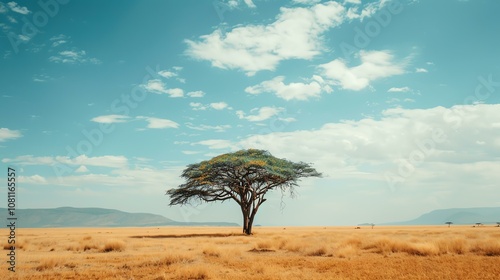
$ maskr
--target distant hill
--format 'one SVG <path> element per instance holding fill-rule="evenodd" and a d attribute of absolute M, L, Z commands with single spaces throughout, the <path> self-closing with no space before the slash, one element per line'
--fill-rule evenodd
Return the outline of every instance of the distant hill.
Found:
<path fill-rule="evenodd" d="M 50 209 L 17 209 L 16 212 L 17 221 L 16 226 L 26 228 L 41 228 L 64 227 L 134 227 L 157 226 L 239 226 L 235 223 L 217 222 L 198 223 L 192 222 L 188 223 L 175 221 L 162 216 L 148 213 L 130 213 L 111 209 L 97 208 L 83 208 L 61 207 Z M 8 212 L 6 208 L 0 208 L 0 219 L 6 220 Z"/>
<path fill-rule="evenodd" d="M 384 224 L 387 225 L 441 225 L 447 222 L 453 222 L 453 224 L 473 224 L 477 223 L 490 224 L 496 224 L 496 222 L 500 222 L 500 207 L 484 207 L 482 208 L 458 208 L 434 210 L 428 213 L 424 214 L 417 218 L 409 221 L 389 223 Z"/>

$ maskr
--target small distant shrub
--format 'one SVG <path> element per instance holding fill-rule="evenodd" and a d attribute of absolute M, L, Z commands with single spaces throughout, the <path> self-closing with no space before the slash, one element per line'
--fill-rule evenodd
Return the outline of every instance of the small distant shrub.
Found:
<path fill-rule="evenodd" d="M 138 265 L 136 265 L 140 268 L 145 267 L 158 267 L 169 266 L 173 264 L 178 263 L 191 262 L 192 260 L 184 256 L 176 255 L 170 255 L 160 259 L 149 260 Z"/>
<path fill-rule="evenodd" d="M 337 257 L 342 258 L 346 258 L 358 255 L 359 251 L 358 247 L 354 245 L 350 244 L 344 244 L 343 246 L 339 247 L 335 250 L 334 251 L 334 255 Z"/>
<path fill-rule="evenodd" d="M 435 243 L 438 248 L 440 254 L 465 254 L 468 250 L 468 246 L 467 242 L 464 238 L 460 238 L 456 237 L 457 238 L 443 239 L 439 240 L 435 242 Z"/>
<path fill-rule="evenodd" d="M 294 240 L 290 242 L 287 242 L 285 246 L 284 245 L 284 249 L 290 252 L 299 252 L 303 250 L 304 246 L 304 244 L 295 240 Z"/>
<path fill-rule="evenodd" d="M 38 271 L 42 271 L 50 269 L 52 269 L 55 267 L 60 265 L 60 261 L 54 258 L 49 258 L 51 259 L 44 259 L 35 269 Z"/>
<path fill-rule="evenodd" d="M 103 252 L 122 251 L 125 249 L 125 244 L 123 241 L 119 240 L 109 240 L 111 241 L 107 241 L 104 246 L 101 250 Z"/>
<path fill-rule="evenodd" d="M 214 257 L 219 257 L 220 255 L 220 251 L 213 247 L 208 247 L 204 249 L 203 252 L 204 255 Z"/>
<path fill-rule="evenodd" d="M 17 239 L 15 244 L 10 244 L 6 241 L 3 246 L 3 249 L 6 250 L 11 250 L 12 245 L 13 246 L 17 249 L 23 249 L 25 248 L 25 244 L 21 242 L 18 240 Z"/>
<path fill-rule="evenodd" d="M 414 243 L 416 244 L 409 243 L 400 250 L 403 252 L 405 252 L 411 255 L 424 256 L 430 256 L 439 254 L 439 250 L 434 244 L 430 243 Z"/>
<path fill-rule="evenodd" d="M 191 280 L 193 279 L 200 280 L 210 279 L 208 272 L 206 268 L 201 266 L 191 266 L 178 270 L 176 277 L 174 279 Z"/>
<path fill-rule="evenodd" d="M 261 241 L 256 244 L 258 249 L 269 249 L 273 246 L 272 245 L 270 241 Z"/>
<path fill-rule="evenodd" d="M 500 256 L 500 243 L 498 240 L 494 239 L 490 239 L 480 242 L 476 242 L 476 243 L 472 245 L 470 251 L 479 254 L 486 256 Z"/>
<path fill-rule="evenodd" d="M 312 251 L 307 254 L 309 256 L 321 256 L 325 255 L 327 251 L 326 248 L 322 247 L 318 248 Z"/>

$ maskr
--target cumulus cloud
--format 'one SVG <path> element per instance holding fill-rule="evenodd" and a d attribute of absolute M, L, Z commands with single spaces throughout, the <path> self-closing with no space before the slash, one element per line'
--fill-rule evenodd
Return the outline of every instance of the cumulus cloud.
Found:
<path fill-rule="evenodd" d="M 293 0 L 291 1 L 295 4 L 302 4 L 309 5 L 316 4 L 322 1 L 320 0 Z"/>
<path fill-rule="evenodd" d="M 224 102 L 218 102 L 214 103 L 210 103 L 210 107 L 216 110 L 222 110 L 228 107 L 228 104 Z"/>
<path fill-rule="evenodd" d="M 137 120 L 144 120 L 148 122 L 147 128 L 159 129 L 164 128 L 178 128 L 179 124 L 173 121 L 166 119 L 157 118 L 144 116 L 138 116 L 134 118 Z M 104 116 L 99 116 L 91 119 L 93 122 L 110 124 L 113 123 L 121 123 L 128 122 L 132 120 L 129 116 L 123 115 L 102 115 Z"/>
<path fill-rule="evenodd" d="M 77 166 L 81 167 L 82 165 L 91 166 L 122 168 L 126 166 L 128 161 L 126 157 L 122 156 L 112 156 L 110 155 L 93 157 L 89 157 L 86 155 L 81 155 L 73 158 L 66 156 L 58 156 L 54 157 L 48 156 L 42 156 L 25 155 L 14 158 L 6 158 L 1 161 L 7 163 L 11 163 L 21 165 L 43 165 L 52 166 L 56 164 L 61 164 L 73 166 Z"/>
<path fill-rule="evenodd" d="M 137 119 L 142 119 L 147 121 L 148 123 L 147 128 L 155 129 L 174 128 L 178 128 L 179 124 L 173 121 L 166 119 L 156 118 L 152 117 L 138 116 Z"/>
<path fill-rule="evenodd" d="M 226 108 L 230 110 L 232 109 L 227 103 L 223 102 L 216 102 L 208 104 L 204 104 L 197 102 L 190 102 L 189 104 L 192 109 L 193 110 L 198 111 L 202 110 L 206 110 L 210 108 L 216 110 L 222 110 L 226 109 Z"/>
<path fill-rule="evenodd" d="M 409 87 L 393 87 L 389 89 L 388 92 L 407 92 L 411 90 Z"/>
<path fill-rule="evenodd" d="M 216 126 L 208 125 L 203 125 L 205 124 L 199 125 L 195 125 L 191 123 L 186 123 L 186 126 L 191 129 L 195 130 L 204 131 L 208 131 L 223 132 L 232 127 L 230 126 L 232 125 L 214 125 Z"/>
<path fill-rule="evenodd" d="M 262 82 L 258 85 L 247 87 L 244 91 L 251 94 L 272 93 L 276 95 L 276 96 L 285 100 L 307 100 L 310 98 L 320 97 L 321 92 L 325 92 L 329 93 L 333 91 L 330 86 L 325 83 L 323 79 L 319 76 L 314 75 L 309 83 L 293 83 L 285 84 L 284 82 L 285 76 L 278 76 L 270 80 Z"/>
<path fill-rule="evenodd" d="M 197 110 L 206 110 L 207 108 L 207 106 L 201 103 L 197 102 L 190 102 L 189 104 L 192 109 L 196 111 Z"/>
<path fill-rule="evenodd" d="M 209 140 L 205 140 L 194 143 L 196 145 L 202 145 L 207 147 L 210 149 L 233 149 L 234 151 L 235 147 L 234 145 L 231 141 L 222 139 L 211 139 Z"/>
<path fill-rule="evenodd" d="M 101 116 L 95 117 L 91 119 L 91 121 L 99 123 L 108 123 L 106 124 L 115 123 L 120 123 L 127 122 L 129 119 L 129 117 L 125 115 L 103 115 Z"/>
<path fill-rule="evenodd" d="M 200 98 L 204 96 L 206 94 L 202 91 L 191 91 L 193 92 L 189 92 L 186 94 L 190 97 L 195 98 Z"/>
<path fill-rule="evenodd" d="M 75 172 L 80 173 L 85 173 L 89 172 L 88 168 L 86 166 L 82 165 L 76 169 Z"/>
<path fill-rule="evenodd" d="M 21 132 L 17 130 L 13 130 L 6 128 L 0 128 L 0 142 L 4 142 L 8 140 L 11 140 L 16 139 L 22 137 L 22 133 Z"/>
<path fill-rule="evenodd" d="M 358 19 L 362 21 L 366 18 L 368 18 L 374 15 L 387 5 L 390 2 L 387 0 L 380 0 L 368 3 L 364 5 L 359 5 L 363 3 L 359 0 L 346 0 L 343 4 L 354 4 L 354 6 L 349 8 L 345 16 L 349 19 Z"/>
<path fill-rule="evenodd" d="M 165 78 L 169 78 L 177 76 L 177 73 L 171 72 L 172 71 L 163 70 L 158 72 L 159 75 Z"/>
<path fill-rule="evenodd" d="M 249 8 L 256 8 L 256 6 L 253 2 L 253 0 L 227 0 L 227 2 L 225 3 L 229 9 L 234 9 L 239 7 L 241 3 L 243 3 Z M 220 5 L 224 2 L 214 2 L 214 5 Z M 219 9 L 221 8 L 219 7 L 218 7 Z"/>
<path fill-rule="evenodd" d="M 396 75 L 404 74 L 405 63 L 394 61 L 394 57 L 390 51 L 360 51 L 358 55 L 361 62 L 359 65 L 352 67 L 347 66 L 345 62 L 340 59 L 336 59 L 330 62 L 318 66 L 318 68 L 322 70 L 322 74 L 328 79 L 339 85 L 344 89 L 359 91 L 369 86 L 371 82 L 378 79 L 390 77 Z"/>
<path fill-rule="evenodd" d="M 8 2 L 7 4 L 12 11 L 18 13 L 25 15 L 26 15 L 32 12 L 30 11 L 29 11 L 27 7 L 20 6 L 19 4 L 13 1 L 12 2 Z"/>
<path fill-rule="evenodd" d="M 252 113 L 257 113 L 253 115 L 246 115 L 244 112 L 240 110 L 236 112 L 236 115 L 241 119 L 245 119 L 252 122 L 257 122 L 266 120 L 270 118 L 279 114 L 279 113 L 284 111 L 284 108 L 278 107 L 279 108 L 273 107 L 263 107 L 259 108 L 255 108 L 250 111 Z"/>
<path fill-rule="evenodd" d="M 336 177 L 363 176 L 367 179 L 385 182 L 387 173 L 401 180 L 411 180 L 422 179 L 455 182 L 457 176 L 470 182 L 475 181 L 477 177 L 490 178 L 492 169 L 500 167 L 497 159 L 500 155 L 500 104 L 489 105 L 485 104 L 454 106 L 450 108 L 438 107 L 427 109 L 412 109 L 394 108 L 383 111 L 380 119 L 367 118 L 355 121 L 347 121 L 328 123 L 317 129 L 288 132 L 277 132 L 264 135 L 252 135 L 233 145 L 245 148 L 260 148 L 289 159 L 315 163 L 318 169 L 329 176 Z M 479 165 L 485 167 L 481 172 Z M 467 176 L 474 178 L 463 178 Z"/>
<path fill-rule="evenodd" d="M 84 50 L 65 50 L 67 51 L 62 51 L 57 54 L 57 55 L 49 57 L 49 61 L 56 63 L 78 64 L 84 63 L 97 64 L 101 64 L 100 60 L 96 58 L 89 58 Z"/>
<path fill-rule="evenodd" d="M 47 184 L 47 180 L 45 177 L 38 175 L 35 175 L 31 176 L 19 176 L 19 182 L 25 184 L 36 184 L 45 185 Z"/>
<path fill-rule="evenodd" d="M 423 68 L 416 68 L 415 72 L 416 71 L 418 73 L 426 73 L 429 71 L 427 69 Z"/>
<path fill-rule="evenodd" d="M 213 67 L 227 69 L 241 69 L 248 75 L 252 75 L 261 70 L 274 70 L 281 60 L 296 59 L 310 59 L 319 54 L 323 48 L 322 34 L 326 31 L 342 22 L 344 9 L 342 5 L 333 1 L 319 4 L 309 7 L 281 8 L 280 13 L 274 22 L 267 25 L 257 25 L 239 26 L 224 34 L 221 30 L 216 30 L 210 34 L 201 36 L 198 40 L 186 40 L 188 47 L 185 53 L 195 59 L 210 61 Z"/>
<path fill-rule="evenodd" d="M 69 37 L 63 34 L 59 34 L 61 35 L 51 37 L 49 40 L 52 41 L 52 47 L 57 47 L 64 44 L 68 43 Z"/>
<path fill-rule="evenodd" d="M 183 97 L 184 93 L 183 89 L 177 88 L 167 88 L 164 82 L 158 79 L 152 79 L 154 80 L 149 80 L 143 87 L 150 92 L 158 94 L 163 94 L 161 93 L 167 94 L 174 98 L 177 97 Z"/>

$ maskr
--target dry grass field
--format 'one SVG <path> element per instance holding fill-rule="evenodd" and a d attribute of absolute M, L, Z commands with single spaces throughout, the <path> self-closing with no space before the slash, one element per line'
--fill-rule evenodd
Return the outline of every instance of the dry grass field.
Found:
<path fill-rule="evenodd" d="M 289 227 L 285 228 L 255 227 L 253 236 L 242 236 L 240 228 L 210 227 L 113 228 L 47 229 L 17 229 L 17 261 L 15 274 L 7 270 L 7 243 L 5 239 L 0 279 L 287 279 L 476 279 L 498 279 L 500 272 L 500 228 L 491 226 L 477 227 L 453 226 L 449 228 L 445 225 L 432 227 L 362 227 L 358 229 L 351 227 Z M 3 229 L 1 236 L 6 236 L 7 232 Z"/>

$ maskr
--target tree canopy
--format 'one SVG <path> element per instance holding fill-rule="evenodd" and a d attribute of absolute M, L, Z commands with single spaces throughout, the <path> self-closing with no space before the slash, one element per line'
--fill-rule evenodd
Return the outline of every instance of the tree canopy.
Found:
<path fill-rule="evenodd" d="M 166 194 L 170 196 L 170 206 L 187 204 L 194 200 L 206 202 L 233 200 L 239 204 L 243 215 L 243 233 L 251 234 L 253 220 L 261 204 L 266 201 L 265 196 L 269 190 L 279 189 L 283 192 L 288 190 L 293 194 L 294 188 L 298 186 L 298 181 L 304 177 L 321 177 L 321 173 L 319 173 L 307 163 L 301 162 L 296 163 L 288 160 L 274 157 L 267 150 L 248 149 L 220 155 L 209 160 L 187 166 L 181 176 L 186 182 L 173 189 L 168 190 Z"/>

